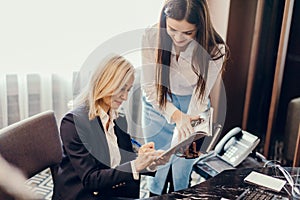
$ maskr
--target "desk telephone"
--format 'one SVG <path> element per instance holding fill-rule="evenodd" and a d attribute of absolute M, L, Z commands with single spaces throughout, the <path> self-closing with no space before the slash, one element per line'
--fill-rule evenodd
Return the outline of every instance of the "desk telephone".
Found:
<path fill-rule="evenodd" d="M 258 137 L 254 135 L 242 130 L 238 126 L 229 131 L 218 143 L 213 150 L 210 151 L 206 154 L 202 154 L 196 162 L 197 163 L 195 169 L 201 175 L 205 178 L 213 177 L 225 170 L 229 169 L 233 169 L 246 159 L 248 155 L 252 152 L 259 142 L 260 141 Z"/>
<path fill-rule="evenodd" d="M 238 166 L 254 149 L 258 144 L 260 140 L 258 137 L 245 131 L 238 127 L 236 127 L 229 131 L 221 140 L 216 146 L 214 150 L 217 156 L 218 157 L 222 160 L 234 167 Z"/>

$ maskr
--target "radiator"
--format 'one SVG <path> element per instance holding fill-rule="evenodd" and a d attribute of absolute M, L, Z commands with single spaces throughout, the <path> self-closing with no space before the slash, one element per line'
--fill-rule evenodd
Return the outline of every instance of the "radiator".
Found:
<path fill-rule="evenodd" d="M 73 86 L 74 78 L 76 78 L 76 73 L 70 72 L 70 75 L 46 74 L 41 73 L 17 74 L 0 74 L 0 128 L 4 127 L 38 113 L 48 110 L 54 110 L 57 119 L 60 119 L 64 113 L 68 111 L 68 103 L 73 97 Z"/>
<path fill-rule="evenodd" d="M 73 97 L 78 94 L 78 91 L 87 84 L 87 79 L 80 80 L 80 78 L 77 79 L 78 72 L 70 72 L 70 74 L 62 74 L 64 75 L 54 74 L 31 73 L 27 74 L 0 74 L 0 128 L 2 128 L 43 111 L 50 110 L 54 110 L 58 124 L 60 124 L 61 117 L 72 107 L 72 103 Z M 141 104 L 141 95 L 139 79 L 139 73 L 136 73 L 135 83 L 127 101 L 125 101 L 119 111 L 125 114 L 128 124 L 128 132 L 138 139 L 143 140 L 141 120 L 142 107 Z"/>

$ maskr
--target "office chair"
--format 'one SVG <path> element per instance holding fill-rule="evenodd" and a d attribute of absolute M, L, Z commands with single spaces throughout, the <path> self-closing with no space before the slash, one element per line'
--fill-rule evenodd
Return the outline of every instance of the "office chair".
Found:
<path fill-rule="evenodd" d="M 29 178 L 42 171 L 50 167 L 52 177 L 54 180 L 58 168 L 57 164 L 59 164 L 62 158 L 62 148 L 55 116 L 53 111 L 47 111 L 20 121 L 0 130 L 0 150 L 1 154 L 8 162 L 21 170 L 27 178 Z M 3 191 L 0 191 L 0 199 L 7 199 L 5 200 L 16 199 Z"/>
<path fill-rule="evenodd" d="M 291 100 L 288 105 L 287 118 L 286 117 L 285 133 L 284 144 L 285 146 L 284 151 L 285 159 L 286 157 L 288 161 L 290 161 L 294 160 L 295 154 L 296 145 L 298 144 L 299 146 L 299 141 L 298 143 L 296 142 L 297 138 L 299 125 L 300 121 L 300 97 Z M 298 164 L 299 166 L 299 161 Z"/>
<path fill-rule="evenodd" d="M 295 150 L 294 155 L 293 163 L 293 167 L 299 167 L 300 165 L 300 121 L 299 124 L 298 131 L 298 135 L 297 137 Z"/>

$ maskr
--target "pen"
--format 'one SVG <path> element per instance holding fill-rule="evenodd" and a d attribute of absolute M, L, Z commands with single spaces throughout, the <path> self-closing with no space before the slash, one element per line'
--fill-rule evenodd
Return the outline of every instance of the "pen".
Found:
<path fill-rule="evenodd" d="M 143 146 L 139 143 L 139 142 L 132 138 L 131 139 L 132 144 L 134 144 L 139 147 Z"/>

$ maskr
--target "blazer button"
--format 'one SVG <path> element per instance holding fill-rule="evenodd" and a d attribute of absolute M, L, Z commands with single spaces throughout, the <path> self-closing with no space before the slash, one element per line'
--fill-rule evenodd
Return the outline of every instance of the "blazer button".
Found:
<path fill-rule="evenodd" d="M 96 195 L 94 196 L 98 195 L 98 192 L 93 192 L 93 195 Z"/>
<path fill-rule="evenodd" d="M 123 182 L 123 186 L 124 185 L 127 183 Z"/>
<path fill-rule="evenodd" d="M 112 186 L 113 189 L 115 189 L 115 186 Z"/>

